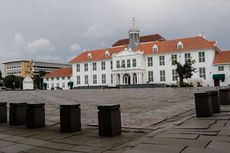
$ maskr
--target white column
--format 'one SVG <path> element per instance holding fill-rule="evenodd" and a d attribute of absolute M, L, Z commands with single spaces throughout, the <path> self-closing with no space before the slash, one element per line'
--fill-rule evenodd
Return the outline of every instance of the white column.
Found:
<path fill-rule="evenodd" d="M 130 84 L 133 84 L 133 73 L 131 73 L 130 76 Z"/>

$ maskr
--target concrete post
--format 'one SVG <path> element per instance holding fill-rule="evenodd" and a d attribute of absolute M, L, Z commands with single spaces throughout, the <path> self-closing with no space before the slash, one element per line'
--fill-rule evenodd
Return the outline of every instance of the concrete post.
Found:
<path fill-rule="evenodd" d="M 0 102 L 0 123 L 3 123 L 7 122 L 7 102 Z"/>
<path fill-rule="evenodd" d="M 213 112 L 212 107 L 211 99 L 209 95 L 209 93 L 195 93 L 195 100 L 196 116 L 199 117 L 207 117 L 212 116 Z"/>
<path fill-rule="evenodd" d="M 25 124 L 26 120 L 26 113 L 27 103 L 10 103 L 10 108 L 9 119 L 10 117 L 9 122 L 9 124 L 12 125 L 21 125 Z"/>
<path fill-rule="evenodd" d="M 222 105 L 230 105 L 230 88 L 225 88 L 227 89 L 219 89 L 219 93 L 220 103 Z"/>
<path fill-rule="evenodd" d="M 26 127 L 29 128 L 40 128 L 45 127 L 45 107 L 44 109 L 45 104 L 43 103 L 39 103 L 37 104 L 27 104 L 26 117 Z"/>
<path fill-rule="evenodd" d="M 109 105 L 105 106 L 98 106 L 98 115 L 99 131 L 99 135 L 102 136 L 106 136 L 110 137 L 118 135 L 122 134 L 121 133 L 121 120 L 120 109 L 120 105 Z"/>
<path fill-rule="evenodd" d="M 214 90 L 215 91 L 207 91 L 208 94 L 209 92 L 209 97 L 210 95 L 212 105 L 213 113 L 220 113 L 220 104 L 218 95 L 218 91 Z"/>
<path fill-rule="evenodd" d="M 80 104 L 74 104 L 70 105 L 60 105 L 60 128 L 62 132 L 73 132 L 80 131 L 81 129 L 81 119 L 80 108 Z"/>

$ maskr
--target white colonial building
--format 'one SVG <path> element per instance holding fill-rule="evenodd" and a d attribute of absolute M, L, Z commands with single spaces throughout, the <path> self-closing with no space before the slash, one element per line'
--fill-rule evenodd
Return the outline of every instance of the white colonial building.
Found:
<path fill-rule="evenodd" d="M 192 37 L 171 40 L 167 40 L 158 34 L 139 37 L 140 31 L 137 27 L 133 26 L 129 31 L 129 39 L 125 39 L 119 40 L 109 48 L 95 50 L 85 51 L 70 61 L 72 68 L 71 80 L 75 87 L 112 86 L 142 84 L 176 84 L 178 81 L 176 70 L 176 66 L 171 61 L 176 60 L 182 63 L 188 60 L 195 60 L 194 66 L 197 70 L 190 79 L 186 80 L 188 83 L 192 83 L 196 86 L 198 82 L 204 86 L 226 86 L 230 84 L 230 51 L 221 51 L 217 46 L 216 41 L 210 41 L 206 39 L 201 35 Z M 54 87 L 63 83 L 58 80 L 54 81 L 45 78 L 44 77 L 44 82 Z"/>

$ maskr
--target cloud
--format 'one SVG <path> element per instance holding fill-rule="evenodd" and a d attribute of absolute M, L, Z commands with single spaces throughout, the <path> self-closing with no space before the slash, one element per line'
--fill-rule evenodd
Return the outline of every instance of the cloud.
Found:
<path fill-rule="evenodd" d="M 19 48 L 22 47 L 24 47 L 26 44 L 27 43 L 23 35 L 18 33 L 16 35 L 15 33 L 14 40 L 15 46 Z"/>
<path fill-rule="evenodd" d="M 71 45 L 69 49 L 69 51 L 73 52 L 80 51 L 81 48 L 79 44 L 75 43 L 76 44 Z"/>
<path fill-rule="evenodd" d="M 107 38 L 112 36 L 114 32 L 114 30 L 113 29 L 108 27 L 104 25 L 99 24 L 96 24 L 89 26 L 87 30 L 88 31 L 86 31 L 81 35 L 87 39 L 95 41 L 99 41 Z"/>
<path fill-rule="evenodd" d="M 39 38 L 41 39 L 38 39 L 28 43 L 26 47 L 26 51 L 33 54 L 36 53 L 41 53 L 39 52 L 45 53 L 54 51 L 54 47 L 50 41 L 50 40 L 43 38 Z"/>

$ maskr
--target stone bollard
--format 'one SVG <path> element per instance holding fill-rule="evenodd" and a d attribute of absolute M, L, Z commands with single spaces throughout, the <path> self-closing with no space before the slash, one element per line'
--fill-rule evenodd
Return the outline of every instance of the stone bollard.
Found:
<path fill-rule="evenodd" d="M 81 117 L 80 108 L 80 104 L 73 104 L 69 105 L 60 105 L 60 128 L 62 132 L 73 132 L 80 131 L 81 129 Z"/>
<path fill-rule="evenodd" d="M 211 98 L 209 95 L 211 94 L 208 93 L 197 93 L 193 94 L 195 95 L 195 100 L 196 116 L 199 117 L 208 117 L 213 115 L 212 105 Z"/>
<path fill-rule="evenodd" d="M 10 106 L 9 120 L 9 124 L 12 125 L 21 125 L 25 124 L 26 120 L 26 113 L 27 103 L 11 103 L 9 104 Z"/>
<path fill-rule="evenodd" d="M 121 120 L 120 109 L 120 105 L 106 105 L 104 106 L 98 106 L 98 110 L 99 110 L 98 114 L 99 132 L 99 136 L 107 136 L 111 137 L 113 136 L 120 135 L 121 133 Z"/>
<path fill-rule="evenodd" d="M 220 101 L 220 105 L 230 105 L 230 88 L 225 88 L 227 89 L 219 89 L 219 95 Z"/>
<path fill-rule="evenodd" d="M 215 91 L 207 91 L 207 94 L 208 92 L 211 99 L 213 113 L 220 113 L 220 104 L 218 95 L 218 91 L 214 90 Z"/>
<path fill-rule="evenodd" d="M 45 127 L 45 107 L 44 109 L 45 104 L 43 103 L 36 103 L 34 104 L 27 104 L 26 117 L 26 127 L 29 128 L 40 128 Z"/>
<path fill-rule="evenodd" d="M 0 102 L 0 123 L 3 123 L 7 122 L 7 102 Z"/>

